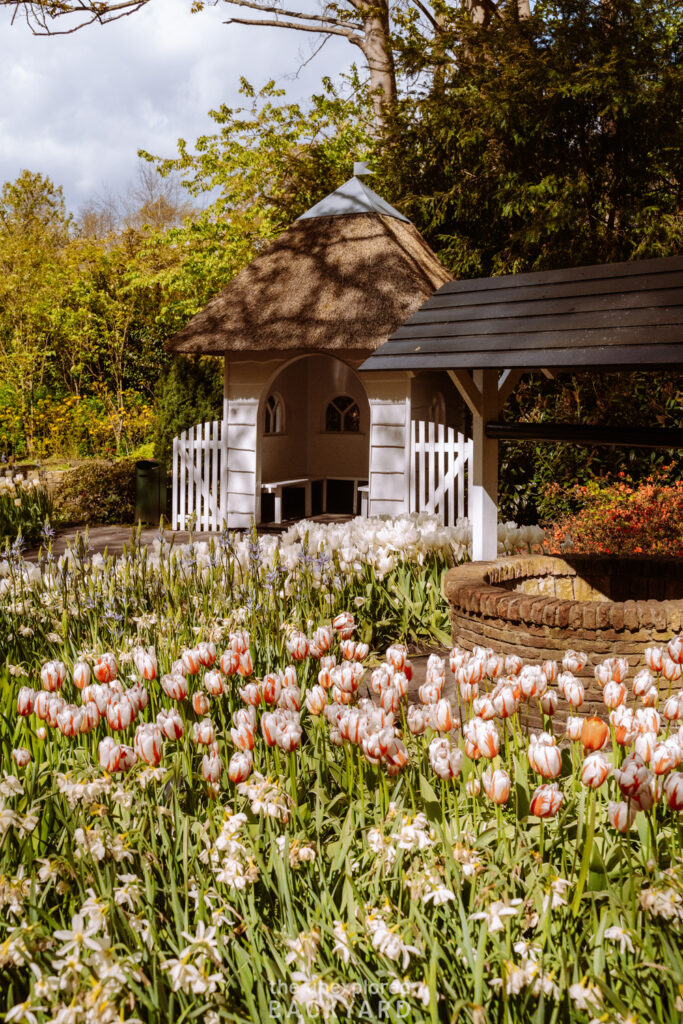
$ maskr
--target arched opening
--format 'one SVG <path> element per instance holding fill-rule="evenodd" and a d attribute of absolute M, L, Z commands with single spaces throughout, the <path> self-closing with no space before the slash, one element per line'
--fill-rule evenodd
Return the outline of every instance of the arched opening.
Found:
<path fill-rule="evenodd" d="M 364 386 L 353 369 L 345 363 L 331 356 L 316 354 L 297 358 L 277 371 L 264 390 L 258 417 L 259 429 L 258 448 L 261 488 L 261 522 L 284 520 L 325 513 L 354 515 L 360 512 L 360 489 L 368 484 L 370 409 Z M 281 430 L 271 429 L 277 425 L 278 408 L 282 409 Z"/>

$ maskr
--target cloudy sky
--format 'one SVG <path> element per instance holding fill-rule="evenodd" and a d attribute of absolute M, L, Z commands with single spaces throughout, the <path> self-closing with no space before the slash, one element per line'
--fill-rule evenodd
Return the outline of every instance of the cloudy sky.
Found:
<path fill-rule="evenodd" d="M 144 10 L 105 27 L 92 26 L 72 35 L 46 38 L 35 37 L 20 19 L 12 26 L 8 9 L 0 8 L 0 183 L 13 179 L 25 168 L 48 175 L 63 188 L 69 208 L 76 212 L 84 203 L 111 193 L 123 193 L 136 176 L 139 147 L 159 155 L 174 155 L 177 137 L 193 140 L 213 127 L 207 112 L 223 102 L 237 106 L 240 75 L 259 87 L 272 77 L 280 81 L 291 99 L 302 99 L 318 88 L 322 74 L 336 75 L 362 55 L 345 41 L 332 39 L 307 66 L 301 67 L 319 41 L 317 36 L 278 29 L 223 25 L 228 9 L 223 5 L 190 15 L 190 0 L 153 0 Z"/>

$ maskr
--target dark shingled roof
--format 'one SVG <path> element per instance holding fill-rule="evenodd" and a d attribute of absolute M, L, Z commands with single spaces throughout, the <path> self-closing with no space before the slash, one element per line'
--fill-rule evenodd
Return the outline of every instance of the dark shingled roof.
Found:
<path fill-rule="evenodd" d="M 470 280 L 446 282 L 360 368 L 366 370 L 425 369 L 544 368 L 577 371 L 584 369 L 614 370 L 643 367 L 683 366 L 683 257 L 673 257 Z"/>
<path fill-rule="evenodd" d="M 368 212 L 300 218 L 222 290 L 166 344 L 167 351 L 212 354 L 280 351 L 355 352 L 361 355 L 374 350 L 438 288 L 451 277 L 412 224 L 395 216 Z"/>

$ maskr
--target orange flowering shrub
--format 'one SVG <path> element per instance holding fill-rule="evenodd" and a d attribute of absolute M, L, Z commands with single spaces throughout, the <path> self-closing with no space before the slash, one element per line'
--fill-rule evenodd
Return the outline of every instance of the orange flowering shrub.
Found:
<path fill-rule="evenodd" d="M 619 482 L 611 486 L 575 487 L 573 496 L 581 506 L 576 513 L 567 515 L 546 527 L 545 552 L 573 551 L 579 553 L 597 552 L 607 554 L 647 554 L 665 556 L 683 556 L 683 480 L 670 481 L 661 474 L 635 486 L 623 473 Z"/>

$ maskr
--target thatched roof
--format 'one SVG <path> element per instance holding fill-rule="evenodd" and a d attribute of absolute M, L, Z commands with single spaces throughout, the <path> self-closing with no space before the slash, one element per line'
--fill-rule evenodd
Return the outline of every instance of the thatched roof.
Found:
<path fill-rule="evenodd" d="M 167 351 L 210 354 L 280 351 L 371 352 L 377 347 L 451 277 L 413 225 L 386 204 L 382 205 L 392 213 L 378 213 L 374 200 L 368 200 L 367 212 L 346 212 L 343 204 L 329 215 L 329 205 L 300 218 L 207 304 L 187 325 L 167 342 Z M 359 182 L 352 202 L 376 195 Z"/>

